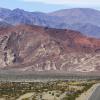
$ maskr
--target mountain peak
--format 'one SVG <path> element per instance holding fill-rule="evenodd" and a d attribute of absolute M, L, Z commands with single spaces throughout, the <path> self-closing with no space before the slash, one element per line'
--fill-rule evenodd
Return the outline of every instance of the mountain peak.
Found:
<path fill-rule="evenodd" d="M 14 12 L 24 12 L 24 10 L 22 9 L 17 8 L 12 11 Z"/>
<path fill-rule="evenodd" d="M 53 12 L 50 13 L 50 15 L 52 15 L 56 16 L 54 15 L 59 16 L 64 16 L 69 14 L 72 13 L 76 14 L 76 15 L 84 13 L 91 13 L 95 12 L 93 13 L 97 12 L 95 13 L 100 12 L 98 10 L 90 8 L 72 8 L 70 9 L 64 9 Z"/>

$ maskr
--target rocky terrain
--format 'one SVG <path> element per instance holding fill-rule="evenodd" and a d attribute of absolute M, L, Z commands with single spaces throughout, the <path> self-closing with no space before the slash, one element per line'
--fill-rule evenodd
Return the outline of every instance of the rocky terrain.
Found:
<path fill-rule="evenodd" d="M 51 28 L 66 29 L 64 28 L 75 30 L 80 32 L 84 34 L 85 35 L 93 37 L 100 38 L 100 11 L 98 10 L 96 10 L 88 8 L 81 8 L 65 9 L 61 10 L 48 13 L 36 12 L 31 12 L 25 11 L 21 9 L 18 8 L 13 10 L 2 8 L 0 8 L 0 24 L 1 22 L 2 23 L 4 27 L 8 25 L 12 25 L 25 24 L 33 25 L 46 26 Z M 0 25 L 1 27 L 1 24 Z"/>
<path fill-rule="evenodd" d="M 99 39 L 91 38 L 88 37 L 83 35 L 79 32 L 65 29 L 57 29 L 45 27 L 36 26 L 24 25 L 19 25 L 17 26 L 13 26 L 2 29 L 0 29 L 0 69 L 8 70 L 11 69 L 15 69 L 19 70 L 23 72 L 28 71 L 54 71 L 54 70 L 70 72 L 99 72 L 100 70 L 100 41 Z"/>

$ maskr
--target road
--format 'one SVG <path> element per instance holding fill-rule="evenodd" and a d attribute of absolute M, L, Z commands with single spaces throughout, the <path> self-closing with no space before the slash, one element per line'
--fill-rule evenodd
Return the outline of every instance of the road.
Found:
<path fill-rule="evenodd" d="M 89 99 L 90 100 L 100 100 L 100 86 L 98 86 L 94 92 L 92 94 Z"/>

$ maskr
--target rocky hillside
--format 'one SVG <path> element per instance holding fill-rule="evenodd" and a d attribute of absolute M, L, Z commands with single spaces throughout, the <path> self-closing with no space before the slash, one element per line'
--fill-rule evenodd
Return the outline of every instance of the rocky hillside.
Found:
<path fill-rule="evenodd" d="M 23 25 L 20 25 L 16 26 L 12 26 L 4 29 L 0 29 L 0 68 L 3 69 L 17 69 L 21 71 L 43 71 L 56 70 L 60 70 L 68 72 L 77 72 L 75 71 L 84 72 L 99 71 L 100 69 L 100 40 L 92 38 L 87 38 L 89 37 L 83 36 L 80 32 L 64 29 L 66 30 L 60 29 L 56 29 L 44 27 L 35 26 Z"/>
<path fill-rule="evenodd" d="M 25 11 L 21 9 L 18 8 L 13 10 L 2 8 L 0 8 L 0 21 L 4 22 L 3 26 L 4 24 L 5 26 L 5 23 L 13 25 L 24 24 L 35 25 L 44 26 L 52 28 L 65 29 L 65 28 L 74 30 L 79 31 L 85 35 L 93 37 L 100 38 L 100 11 L 88 8 L 80 8 L 66 9 L 53 12 L 49 13 L 35 12 L 31 12 Z"/>

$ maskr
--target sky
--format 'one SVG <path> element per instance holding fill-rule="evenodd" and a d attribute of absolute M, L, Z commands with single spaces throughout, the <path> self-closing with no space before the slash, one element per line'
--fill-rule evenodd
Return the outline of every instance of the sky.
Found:
<path fill-rule="evenodd" d="M 13 9 L 18 8 L 23 9 L 27 11 L 34 12 L 34 11 L 45 12 L 50 12 L 62 9 L 78 8 L 91 8 L 100 10 L 100 0 L 0 0 L 0 7 L 5 8 Z"/>

